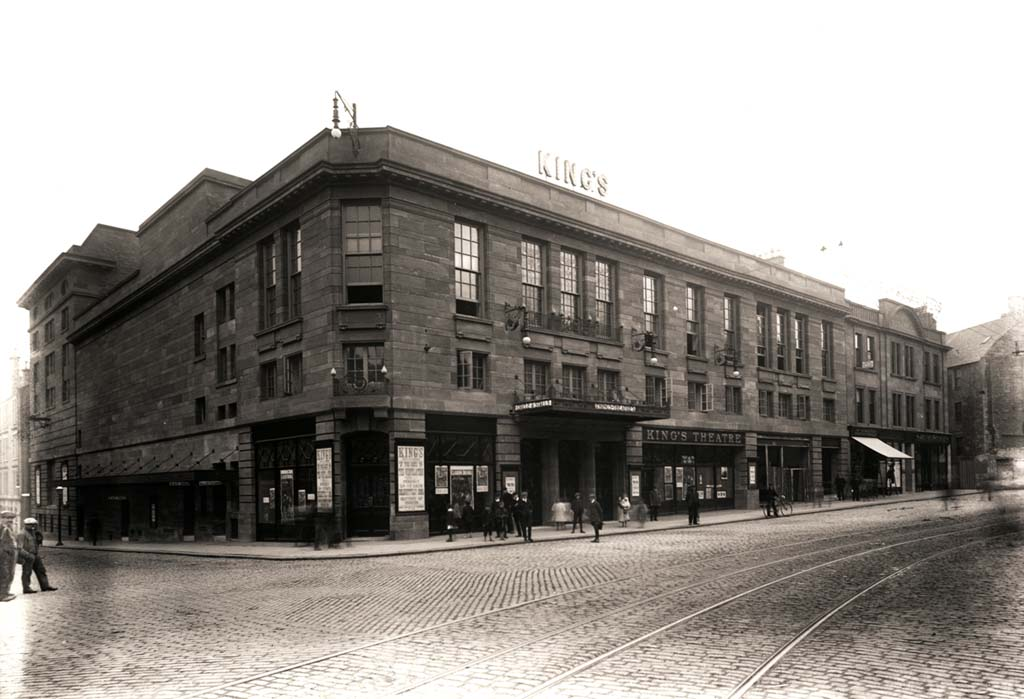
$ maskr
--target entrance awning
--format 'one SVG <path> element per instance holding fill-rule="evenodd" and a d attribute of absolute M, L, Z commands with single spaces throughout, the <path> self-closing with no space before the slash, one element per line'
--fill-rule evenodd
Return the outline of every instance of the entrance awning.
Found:
<path fill-rule="evenodd" d="M 887 458 L 908 459 L 912 459 L 913 457 L 894 448 L 877 438 L 871 437 L 860 437 L 854 436 L 851 438 L 881 455 Z"/>

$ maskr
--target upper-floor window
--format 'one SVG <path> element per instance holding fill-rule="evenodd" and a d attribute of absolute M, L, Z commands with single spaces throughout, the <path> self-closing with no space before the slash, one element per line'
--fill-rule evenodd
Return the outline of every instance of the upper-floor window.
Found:
<path fill-rule="evenodd" d="M 296 224 L 286 230 L 284 237 L 285 250 L 286 254 L 285 263 L 287 278 L 287 300 L 285 304 L 289 316 L 294 318 L 302 316 L 302 229 Z"/>
<path fill-rule="evenodd" d="M 199 358 L 205 356 L 205 314 L 201 313 L 194 316 L 193 330 L 194 342 L 194 357 Z"/>
<path fill-rule="evenodd" d="M 596 320 L 599 326 L 599 334 L 608 337 L 614 336 L 612 329 L 616 319 L 614 306 L 615 294 L 615 282 L 612 263 L 602 260 L 597 260 L 595 264 L 595 302 Z"/>
<path fill-rule="evenodd" d="M 277 281 L 278 277 L 277 262 L 277 253 L 273 236 L 259 242 L 258 251 L 258 270 L 260 282 L 260 296 L 259 300 L 261 315 L 260 328 L 273 327 L 277 322 Z"/>
<path fill-rule="evenodd" d="M 60 325 L 61 330 L 64 331 L 68 330 L 70 326 L 70 310 L 67 306 L 61 309 L 60 318 L 61 318 Z"/>
<path fill-rule="evenodd" d="M 276 397 L 277 393 L 277 360 L 263 363 L 259 365 L 260 399 L 267 399 Z"/>
<path fill-rule="evenodd" d="M 778 410 L 778 416 L 781 418 L 794 418 L 793 409 L 793 404 L 792 395 L 787 393 L 779 393 L 778 397 L 779 401 Z"/>
<path fill-rule="evenodd" d="M 582 366 L 566 365 L 562 365 L 562 380 L 564 396 L 568 398 L 583 399 L 586 395 L 585 391 L 586 387 L 586 368 Z"/>
<path fill-rule="evenodd" d="M 487 384 L 487 354 L 466 350 L 458 351 L 457 378 L 457 386 L 460 388 L 480 390 L 486 390 Z"/>
<path fill-rule="evenodd" d="M 520 256 L 522 292 L 523 304 L 530 319 L 535 323 L 540 322 L 540 317 L 544 311 L 544 278 L 543 249 L 540 243 L 522 239 Z"/>
<path fill-rule="evenodd" d="M 941 404 L 939 400 L 934 400 L 932 405 L 933 413 L 933 423 L 934 429 L 938 430 L 942 429 L 941 411 L 940 408 Z"/>
<path fill-rule="evenodd" d="M 916 374 L 915 369 L 915 349 L 911 346 L 906 346 L 904 358 L 905 362 L 904 375 L 909 378 L 914 379 Z"/>
<path fill-rule="evenodd" d="M 864 366 L 868 368 L 874 368 L 876 356 L 875 339 L 873 336 L 865 336 L 865 351 L 864 360 L 865 358 Z"/>
<path fill-rule="evenodd" d="M 725 412 L 735 414 L 742 414 L 742 386 L 725 386 Z"/>
<path fill-rule="evenodd" d="M 954 368 L 951 373 L 952 373 L 952 377 L 953 389 L 955 390 L 959 389 L 960 383 L 960 368 Z"/>
<path fill-rule="evenodd" d="M 862 368 L 873 369 L 875 365 L 875 338 L 872 336 L 866 336 L 860 333 L 854 333 L 854 345 L 856 364 L 857 367 Z"/>
<path fill-rule="evenodd" d="M 456 312 L 465 315 L 478 316 L 481 312 L 480 284 L 481 270 L 481 250 L 480 229 L 475 225 L 457 222 L 454 225 L 454 253 L 456 293 Z"/>
<path fill-rule="evenodd" d="M 69 280 L 65 279 L 61 281 L 60 288 L 60 293 L 62 297 L 66 295 L 68 291 L 68 281 Z"/>
<path fill-rule="evenodd" d="M 600 400 L 615 401 L 619 399 L 620 395 L 619 389 L 620 377 L 619 372 L 599 369 L 597 373 L 598 382 L 597 386 Z"/>
<path fill-rule="evenodd" d="M 44 341 L 48 343 L 54 339 L 55 333 L 54 320 L 50 319 L 45 323 L 44 328 Z"/>
<path fill-rule="evenodd" d="M 868 424 L 877 424 L 876 395 L 877 397 L 876 391 L 870 388 L 867 392 L 867 402 Z"/>
<path fill-rule="evenodd" d="M 295 395 L 301 393 L 303 388 L 303 362 L 301 353 L 296 353 L 285 358 L 284 395 Z"/>
<path fill-rule="evenodd" d="M 217 323 L 223 323 L 235 319 L 235 287 L 234 283 L 230 283 L 217 290 L 216 295 L 216 307 Z"/>
<path fill-rule="evenodd" d="M 960 402 L 954 402 L 954 421 L 957 425 L 961 423 L 963 418 L 962 403 Z"/>
<path fill-rule="evenodd" d="M 775 345 L 774 349 L 775 363 L 775 368 L 781 371 L 788 370 L 786 336 L 786 329 L 788 326 L 788 312 L 780 309 L 776 309 L 775 314 Z"/>
<path fill-rule="evenodd" d="M 932 380 L 934 383 L 941 384 L 942 380 L 940 369 L 940 356 L 937 352 L 932 355 Z"/>
<path fill-rule="evenodd" d="M 835 400 L 833 399 L 823 398 L 822 403 L 822 419 L 828 422 L 836 422 L 836 417 Z"/>
<path fill-rule="evenodd" d="M 231 344 L 218 348 L 217 363 L 217 382 L 223 382 L 236 379 L 236 344 Z"/>
<path fill-rule="evenodd" d="M 723 332 L 724 348 L 734 353 L 738 352 L 739 348 L 739 336 L 738 332 L 739 324 L 739 299 L 733 296 L 725 295 L 723 307 Z"/>
<path fill-rule="evenodd" d="M 377 384 L 383 381 L 385 377 L 384 369 L 384 344 L 369 344 L 367 345 L 346 345 L 344 349 L 345 359 L 345 380 L 348 384 L 357 388 L 363 388 L 368 384 Z"/>
<path fill-rule="evenodd" d="M 656 335 L 658 331 L 659 321 L 659 313 L 660 279 L 650 274 L 645 274 L 643 278 L 643 332 L 649 334 Z"/>
<path fill-rule="evenodd" d="M 906 409 L 905 413 L 906 423 L 907 427 L 916 427 L 916 400 L 914 395 L 905 395 L 905 405 Z"/>
<path fill-rule="evenodd" d="M 902 426 L 903 401 L 903 395 L 895 393 L 891 395 L 892 397 L 891 426 Z"/>
<path fill-rule="evenodd" d="M 46 295 L 44 302 L 44 310 L 48 312 L 51 308 L 53 303 L 53 293 L 51 292 Z"/>
<path fill-rule="evenodd" d="M 704 303 L 704 291 L 702 287 L 688 284 L 686 288 L 686 315 L 687 319 L 686 334 L 686 350 L 688 355 L 701 356 L 703 349 L 703 325 Z"/>
<path fill-rule="evenodd" d="M 44 356 L 44 377 L 48 383 L 49 378 L 55 374 L 56 363 L 55 362 L 56 358 L 54 353 L 50 352 Z"/>
<path fill-rule="evenodd" d="M 713 386 L 703 382 L 698 382 L 690 381 L 687 385 L 688 390 L 687 401 L 687 406 L 689 410 L 698 410 L 704 412 L 710 412 L 713 408 Z"/>
<path fill-rule="evenodd" d="M 771 391 L 759 390 L 758 395 L 758 405 L 759 415 L 762 417 L 774 417 L 774 393 Z"/>
<path fill-rule="evenodd" d="M 344 265 L 347 304 L 383 303 L 383 275 L 382 218 L 380 204 L 366 204 L 348 203 L 342 206 L 342 231 L 345 260 Z"/>
<path fill-rule="evenodd" d="M 893 340 L 890 344 L 890 375 L 901 375 L 903 368 L 902 346 Z"/>
<path fill-rule="evenodd" d="M 579 256 L 573 252 L 562 250 L 560 254 L 560 313 L 567 319 L 577 319 L 580 315 L 580 289 Z"/>
<path fill-rule="evenodd" d="M 861 388 L 856 388 L 854 393 L 855 399 L 855 419 L 857 423 L 864 423 L 864 395 L 865 389 Z"/>
<path fill-rule="evenodd" d="M 547 394 L 549 382 L 549 363 L 526 360 L 524 362 L 524 389 L 527 396 L 542 396 Z"/>
<path fill-rule="evenodd" d="M 924 398 L 924 405 L 925 429 L 932 429 L 932 400 Z"/>
<path fill-rule="evenodd" d="M 194 400 L 194 423 L 197 425 L 201 425 L 205 423 L 206 419 L 206 401 L 205 397 L 199 397 Z"/>
<path fill-rule="evenodd" d="M 811 416 L 810 396 L 806 395 L 796 395 L 796 418 L 802 420 L 810 420 Z"/>
<path fill-rule="evenodd" d="M 662 376 L 647 375 L 645 378 L 645 403 L 649 405 L 661 407 L 669 405 L 669 398 L 667 390 L 667 383 Z"/>
<path fill-rule="evenodd" d="M 768 326 L 768 306 L 762 303 L 758 303 L 758 347 L 757 351 L 758 357 L 758 366 L 768 367 L 768 339 L 769 335 Z"/>
<path fill-rule="evenodd" d="M 797 373 L 805 374 L 809 372 L 806 349 L 807 339 L 807 317 L 798 314 L 793 317 L 793 324 L 794 371 Z"/>
<path fill-rule="evenodd" d="M 834 378 L 834 329 L 832 323 L 827 321 L 821 321 L 821 350 L 822 372 L 824 378 Z"/>
<path fill-rule="evenodd" d="M 39 345 L 39 335 L 38 330 L 32 332 L 31 339 L 31 348 L 33 351 L 38 349 Z"/>

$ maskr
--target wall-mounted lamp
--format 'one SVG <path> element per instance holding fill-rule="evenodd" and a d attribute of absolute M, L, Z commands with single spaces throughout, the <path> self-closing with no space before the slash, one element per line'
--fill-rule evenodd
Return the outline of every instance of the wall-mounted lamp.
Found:
<path fill-rule="evenodd" d="M 337 377 L 337 373 L 336 368 L 332 367 L 330 371 L 330 375 L 333 380 Z"/>
<path fill-rule="evenodd" d="M 331 136 L 336 139 L 340 139 L 342 135 L 342 130 L 339 125 L 340 120 L 339 118 L 338 103 L 340 101 L 344 109 L 351 119 L 349 127 L 349 133 L 354 155 L 358 155 L 360 148 L 358 136 L 357 113 L 357 106 L 354 102 L 351 109 L 342 97 L 339 92 L 334 90 L 333 109 Z"/>
<path fill-rule="evenodd" d="M 387 380 L 388 373 L 389 373 L 387 368 L 386 365 L 382 364 L 381 366 L 380 373 L 383 379 Z"/>
<path fill-rule="evenodd" d="M 742 366 L 739 362 L 738 352 L 734 348 L 728 347 L 720 348 L 716 345 L 713 350 L 716 364 L 723 367 L 723 374 L 728 377 L 739 379 L 743 376 L 740 367 Z M 731 366 L 731 371 L 727 370 Z"/>
<path fill-rule="evenodd" d="M 659 358 L 655 355 L 655 349 L 657 345 L 657 337 L 653 332 L 641 331 L 631 328 L 631 348 L 635 351 L 644 353 L 644 363 L 653 366 L 658 366 L 660 362 Z"/>
<path fill-rule="evenodd" d="M 519 329 L 522 333 L 522 343 L 524 347 L 529 347 L 532 343 L 532 339 L 528 333 L 527 328 L 527 310 L 525 305 L 511 306 L 507 302 L 504 304 L 505 324 L 506 332 L 510 333 Z"/>

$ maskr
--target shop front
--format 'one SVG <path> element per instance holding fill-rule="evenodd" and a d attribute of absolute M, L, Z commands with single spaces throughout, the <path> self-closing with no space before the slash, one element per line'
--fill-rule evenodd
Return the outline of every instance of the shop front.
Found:
<path fill-rule="evenodd" d="M 253 456 L 255 469 L 257 526 L 256 539 L 264 541 L 312 541 L 318 500 L 315 437 L 315 422 L 312 418 L 267 424 L 253 429 Z"/>
<path fill-rule="evenodd" d="M 703 509 L 733 509 L 736 505 L 736 489 L 746 485 L 746 462 L 744 456 L 745 434 L 740 432 L 645 426 L 643 430 L 643 466 L 636 481 L 631 480 L 631 488 L 637 491 L 636 483 L 643 498 L 649 504 L 651 491 L 657 489 L 662 495 L 661 513 L 680 513 L 686 510 L 685 497 L 690 488 L 694 488 Z"/>
<path fill-rule="evenodd" d="M 949 483 L 948 453 L 951 443 L 951 438 L 949 434 L 918 433 L 913 437 L 916 448 L 915 461 L 916 491 L 944 489 Z"/>
<path fill-rule="evenodd" d="M 760 503 L 766 500 L 765 494 L 770 486 L 779 494 L 794 502 L 813 500 L 814 479 L 811 470 L 810 450 L 811 446 L 810 438 L 776 435 L 759 435 L 757 441 L 757 454 L 756 477 Z"/>
<path fill-rule="evenodd" d="M 899 431 L 851 429 L 851 467 L 850 488 L 856 487 L 857 495 L 869 497 L 914 491 L 917 449 L 913 439 L 914 434 Z"/>
<path fill-rule="evenodd" d="M 500 484 L 510 480 L 520 489 L 525 474 L 515 465 L 495 468 L 495 420 L 491 418 L 432 414 L 426 416 L 426 434 L 424 464 L 425 499 L 424 506 L 428 513 L 429 533 L 434 534 L 445 532 L 447 509 L 451 507 L 457 520 L 476 529 L 480 527 L 480 517 L 485 505 L 491 503 L 500 492 Z"/>

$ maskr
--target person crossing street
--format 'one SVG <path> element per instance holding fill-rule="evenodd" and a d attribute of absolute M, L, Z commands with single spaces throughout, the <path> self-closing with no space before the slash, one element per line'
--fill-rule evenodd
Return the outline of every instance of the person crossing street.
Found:
<path fill-rule="evenodd" d="M 31 578 L 34 571 L 42 591 L 57 591 L 57 587 L 50 585 L 42 555 L 43 534 L 37 530 L 38 521 L 34 518 L 30 517 L 24 520 L 24 530 L 18 534 L 19 555 L 22 563 L 22 572 L 21 576 L 23 593 L 30 594 L 38 592 L 31 587 Z"/>

